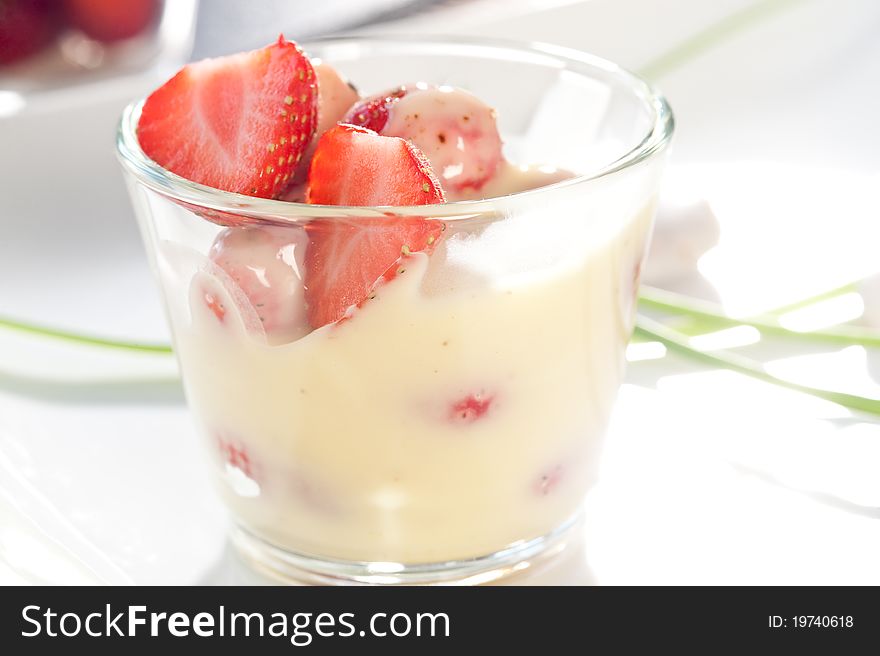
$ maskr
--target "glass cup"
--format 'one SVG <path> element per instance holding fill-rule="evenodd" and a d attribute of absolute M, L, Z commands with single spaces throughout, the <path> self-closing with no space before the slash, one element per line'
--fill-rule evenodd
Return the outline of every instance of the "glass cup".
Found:
<path fill-rule="evenodd" d="M 153 163 L 139 148 L 135 130 L 143 102 L 132 103 L 121 118 L 118 149 L 147 249 L 161 287 L 190 406 L 204 438 L 221 492 L 235 522 L 234 542 L 251 561 L 285 579 L 376 583 L 479 582 L 524 568 L 552 546 L 561 547 L 596 476 L 602 437 L 624 369 L 624 351 L 632 330 L 639 274 L 649 241 L 658 187 L 674 120 L 666 101 L 644 82 L 607 61 L 564 48 L 465 39 L 358 37 L 321 40 L 303 46 L 311 56 L 332 64 L 368 95 L 414 79 L 465 87 L 496 108 L 507 159 L 566 168 L 578 175 L 542 188 L 492 198 L 416 207 L 334 207 L 265 200 L 220 191 L 184 180 Z M 414 220 L 428 222 L 440 236 L 431 254 L 403 255 L 397 273 L 341 321 L 312 331 L 300 329 L 303 257 L 315 235 L 344 223 L 356 234 Z M 332 277 L 340 261 L 310 263 Z"/>

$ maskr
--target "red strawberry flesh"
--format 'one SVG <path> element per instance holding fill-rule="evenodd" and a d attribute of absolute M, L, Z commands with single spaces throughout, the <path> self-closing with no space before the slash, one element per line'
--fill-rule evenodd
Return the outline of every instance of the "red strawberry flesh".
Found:
<path fill-rule="evenodd" d="M 403 85 L 397 88 L 387 92 L 370 97 L 359 102 L 350 108 L 343 122 L 345 122 L 360 126 L 381 133 L 387 122 L 389 114 L 389 107 L 407 93 L 407 87 Z"/>
<path fill-rule="evenodd" d="M 222 190 L 260 197 L 275 197 L 283 191 L 313 134 L 316 122 L 316 90 L 313 67 L 297 45 L 280 37 L 277 43 L 258 50 L 190 64 L 147 98 L 136 130 L 143 151 L 161 166 L 187 179 Z"/>
<path fill-rule="evenodd" d="M 312 204 L 362 206 L 405 206 L 441 203 L 445 200 L 443 190 L 427 159 L 415 146 L 401 138 L 380 136 L 371 130 L 347 124 L 339 124 L 321 136 L 310 166 L 307 201 Z"/>
<path fill-rule="evenodd" d="M 445 227 L 441 222 L 417 217 L 392 217 L 345 219 L 341 217 L 316 220 L 307 225 L 309 240 L 304 263 L 305 296 L 309 323 L 314 328 L 338 321 L 346 316 L 350 308 L 361 305 L 371 295 L 379 282 L 387 282 L 396 277 L 400 261 L 414 252 L 432 252 Z M 420 151 L 403 139 L 381 136 L 370 130 L 341 123 L 325 133 L 318 142 L 309 173 L 308 202 L 328 205 L 407 206 L 444 202 L 443 191 L 429 164 Z"/>
<path fill-rule="evenodd" d="M 450 408 L 449 416 L 450 420 L 460 423 L 471 423 L 479 419 L 488 412 L 494 399 L 494 395 L 487 395 L 480 393 L 469 395 L 455 402 Z"/>
<path fill-rule="evenodd" d="M 310 238 L 305 257 L 305 295 L 310 326 L 317 328 L 342 319 L 350 308 L 360 304 L 371 295 L 380 278 L 387 282 L 396 275 L 399 263 L 409 253 L 432 252 L 445 226 L 437 221 L 413 217 L 403 218 L 360 218 L 349 221 L 340 218 L 315 221 L 307 226 Z"/>

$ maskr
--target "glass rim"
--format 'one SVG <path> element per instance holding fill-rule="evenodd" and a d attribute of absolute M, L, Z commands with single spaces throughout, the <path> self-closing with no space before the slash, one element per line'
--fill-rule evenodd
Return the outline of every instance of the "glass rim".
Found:
<path fill-rule="evenodd" d="M 648 82 L 626 69 L 606 59 L 572 48 L 539 42 L 438 35 L 341 35 L 308 40 L 300 45 L 307 53 L 310 46 L 326 46 L 334 44 L 373 44 L 379 46 L 394 43 L 401 45 L 467 47 L 487 51 L 517 51 L 523 54 L 552 59 L 562 64 L 561 69 L 584 75 L 591 71 L 610 75 L 623 84 L 651 110 L 653 120 L 640 141 L 620 157 L 591 171 L 548 185 L 507 195 L 437 204 L 412 206 L 350 206 L 309 204 L 257 197 L 221 190 L 188 180 L 160 166 L 144 153 L 137 138 L 136 130 L 145 98 L 133 101 L 124 110 L 118 126 L 116 140 L 117 156 L 123 165 L 140 183 L 161 194 L 186 204 L 219 211 L 275 220 L 332 217 L 418 216 L 426 218 L 461 219 L 498 214 L 499 205 L 529 200 L 592 183 L 634 166 L 662 152 L 670 142 L 675 125 L 672 111 L 665 97 Z"/>

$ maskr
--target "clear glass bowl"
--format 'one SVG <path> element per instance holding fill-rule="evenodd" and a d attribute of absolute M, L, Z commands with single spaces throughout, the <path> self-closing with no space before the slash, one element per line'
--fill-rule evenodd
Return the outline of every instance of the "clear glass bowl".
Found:
<path fill-rule="evenodd" d="M 625 348 L 631 333 L 639 273 L 649 241 L 659 180 L 674 123 L 667 102 L 644 82 L 607 61 L 563 48 L 461 39 L 358 37 L 321 40 L 304 46 L 311 56 L 333 64 L 368 94 L 416 79 L 465 87 L 495 107 L 510 161 L 555 165 L 579 176 L 531 191 L 481 200 L 405 208 L 314 206 L 240 196 L 188 182 L 159 167 L 143 154 L 134 135 L 142 103 L 131 104 L 122 118 L 117 145 L 149 254 L 161 285 L 190 404 L 205 440 L 221 491 L 236 524 L 236 542 L 252 560 L 283 577 L 384 583 L 483 580 L 523 567 L 552 544 L 560 545 L 596 475 L 603 432 L 623 373 Z M 247 292 L 240 273 L 257 272 L 268 288 L 296 287 L 308 233 L 342 220 L 356 227 L 415 216 L 434 221 L 445 230 L 432 255 L 413 254 L 403 271 L 345 321 L 301 335 L 277 329 L 290 309 L 286 300 Z M 219 243 L 237 243 L 236 262 L 222 261 Z"/>

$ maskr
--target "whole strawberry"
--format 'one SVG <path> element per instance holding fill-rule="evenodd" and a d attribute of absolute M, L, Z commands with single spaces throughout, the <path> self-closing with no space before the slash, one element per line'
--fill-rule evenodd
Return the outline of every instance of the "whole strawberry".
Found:
<path fill-rule="evenodd" d="M 91 38 L 107 43 L 128 39 L 144 32 L 153 24 L 159 13 L 159 0 L 64 0 L 63 4 L 67 18 L 71 25 L 79 29 Z"/>
<path fill-rule="evenodd" d="M 57 31 L 58 23 L 55 8 L 49 0 L 0 0 L 0 66 L 13 63 L 34 54 L 47 44 Z"/>

